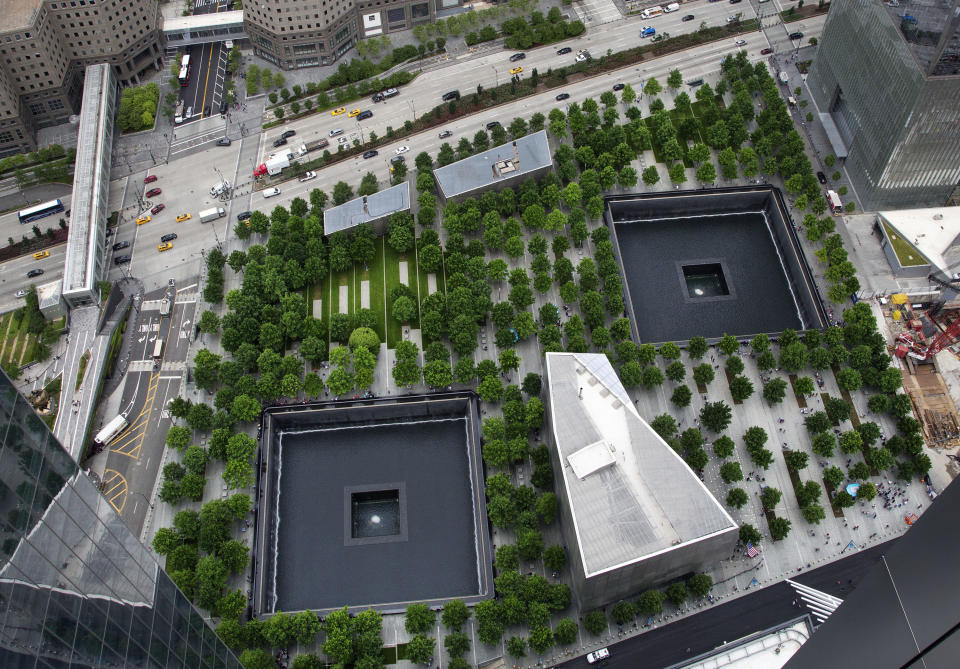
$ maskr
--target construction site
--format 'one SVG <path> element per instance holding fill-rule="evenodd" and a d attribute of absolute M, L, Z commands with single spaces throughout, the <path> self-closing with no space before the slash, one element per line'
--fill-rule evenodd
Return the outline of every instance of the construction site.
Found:
<path fill-rule="evenodd" d="M 954 396 L 960 392 L 960 361 L 957 351 L 960 346 L 960 309 L 945 309 L 943 299 L 924 308 L 919 304 L 911 304 L 906 294 L 900 293 L 880 302 L 884 326 L 890 332 L 892 343 L 889 347 L 890 354 L 900 361 L 903 369 L 903 389 L 910 396 L 916 418 L 921 422 L 925 443 L 951 460 L 951 474 L 960 473 L 960 454 L 956 450 L 960 443 L 960 422 L 957 417 L 957 406 Z"/>

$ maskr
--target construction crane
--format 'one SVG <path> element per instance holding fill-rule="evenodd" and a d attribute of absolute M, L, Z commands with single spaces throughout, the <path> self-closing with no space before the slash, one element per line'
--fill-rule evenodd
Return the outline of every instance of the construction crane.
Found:
<path fill-rule="evenodd" d="M 927 361 L 934 357 L 939 351 L 953 343 L 956 338 L 960 335 L 960 317 L 958 317 L 932 340 L 929 345 L 924 348 L 917 346 L 912 340 L 908 340 L 902 335 L 898 340 L 901 344 L 897 350 L 897 355 L 900 357 L 907 355 L 919 361 Z"/>
<path fill-rule="evenodd" d="M 945 303 L 955 298 L 960 292 L 960 280 L 956 279 L 943 279 L 934 274 L 929 274 L 927 279 L 938 285 L 943 289 L 939 298 L 927 311 L 928 315 L 932 317 L 939 313 Z"/>

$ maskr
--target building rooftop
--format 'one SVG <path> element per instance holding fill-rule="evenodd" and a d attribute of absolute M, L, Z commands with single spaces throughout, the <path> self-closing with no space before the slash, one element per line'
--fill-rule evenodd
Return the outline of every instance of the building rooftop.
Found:
<path fill-rule="evenodd" d="M 356 198 L 336 207 L 331 208 L 324 211 L 324 234 L 329 235 L 338 231 L 350 229 L 362 223 L 376 221 L 390 216 L 399 211 L 410 211 L 409 181 L 398 185 L 368 196 Z"/>
<path fill-rule="evenodd" d="M 433 171 L 444 198 L 448 199 L 487 187 L 507 178 L 512 179 L 551 166 L 552 160 L 545 130 L 522 137 L 512 142 L 498 146 Z"/>
<path fill-rule="evenodd" d="M 111 87 L 117 85 L 108 63 L 86 66 L 78 136 L 75 172 L 71 202 L 70 226 L 65 257 L 63 284 L 63 294 L 90 292 L 97 281 L 97 255 L 102 243 L 94 233 L 98 228 L 98 221 L 106 216 L 103 210 L 106 198 L 103 194 L 109 187 L 109 164 L 111 148 L 105 140 L 114 121 L 107 108 Z"/>
<path fill-rule="evenodd" d="M 41 4 L 42 0 L 0 0 L 0 15 L 4 15 L 4 21 L 0 33 L 9 33 L 33 26 L 35 17 Z"/>
<path fill-rule="evenodd" d="M 960 207 L 939 207 L 893 211 L 882 211 L 877 214 L 890 237 L 890 229 L 931 264 L 950 276 L 960 271 Z M 899 244 L 897 239 L 890 239 L 901 265 L 926 264 L 910 257 L 910 250 Z"/>
<path fill-rule="evenodd" d="M 163 28 L 164 32 L 173 32 L 195 30 L 206 28 L 212 28 L 223 27 L 238 24 L 243 25 L 243 9 L 231 11 L 210 13 L 187 16 L 178 16 L 174 18 L 165 18 Z"/>
<path fill-rule="evenodd" d="M 46 284 L 41 284 L 36 286 L 38 301 L 38 308 L 42 310 L 45 308 L 53 307 L 60 303 L 62 282 L 60 279 Z"/>
<path fill-rule="evenodd" d="M 684 461 L 640 416 L 605 354 L 547 353 L 546 362 L 554 434 L 568 499 L 585 573 L 588 577 L 734 529 L 738 526 Z"/>

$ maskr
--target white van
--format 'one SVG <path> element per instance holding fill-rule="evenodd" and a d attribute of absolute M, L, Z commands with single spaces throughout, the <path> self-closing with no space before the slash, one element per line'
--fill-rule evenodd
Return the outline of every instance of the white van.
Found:
<path fill-rule="evenodd" d="M 276 187 L 272 187 L 264 190 L 263 195 L 264 199 L 279 195 L 281 193 L 280 189 Z"/>
<path fill-rule="evenodd" d="M 680 4 L 675 2 L 669 4 L 664 7 L 664 13 L 671 13 L 680 10 Z"/>
<path fill-rule="evenodd" d="M 336 128 L 329 131 L 328 136 L 332 137 L 343 134 L 344 130 L 341 128 Z"/>

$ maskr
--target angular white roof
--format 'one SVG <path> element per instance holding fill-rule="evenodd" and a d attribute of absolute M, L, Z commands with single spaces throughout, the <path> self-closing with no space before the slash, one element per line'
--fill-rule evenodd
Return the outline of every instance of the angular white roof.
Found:
<path fill-rule="evenodd" d="M 590 576 L 738 528 L 735 522 L 678 454 L 640 417 L 605 354 L 546 353 L 547 382 L 554 442 L 559 452 L 566 500 L 571 512 L 586 576 Z"/>
<path fill-rule="evenodd" d="M 913 246 L 933 265 L 948 275 L 952 275 L 960 270 L 960 207 L 929 208 L 878 212 L 883 221 L 892 227 L 908 242 Z"/>

